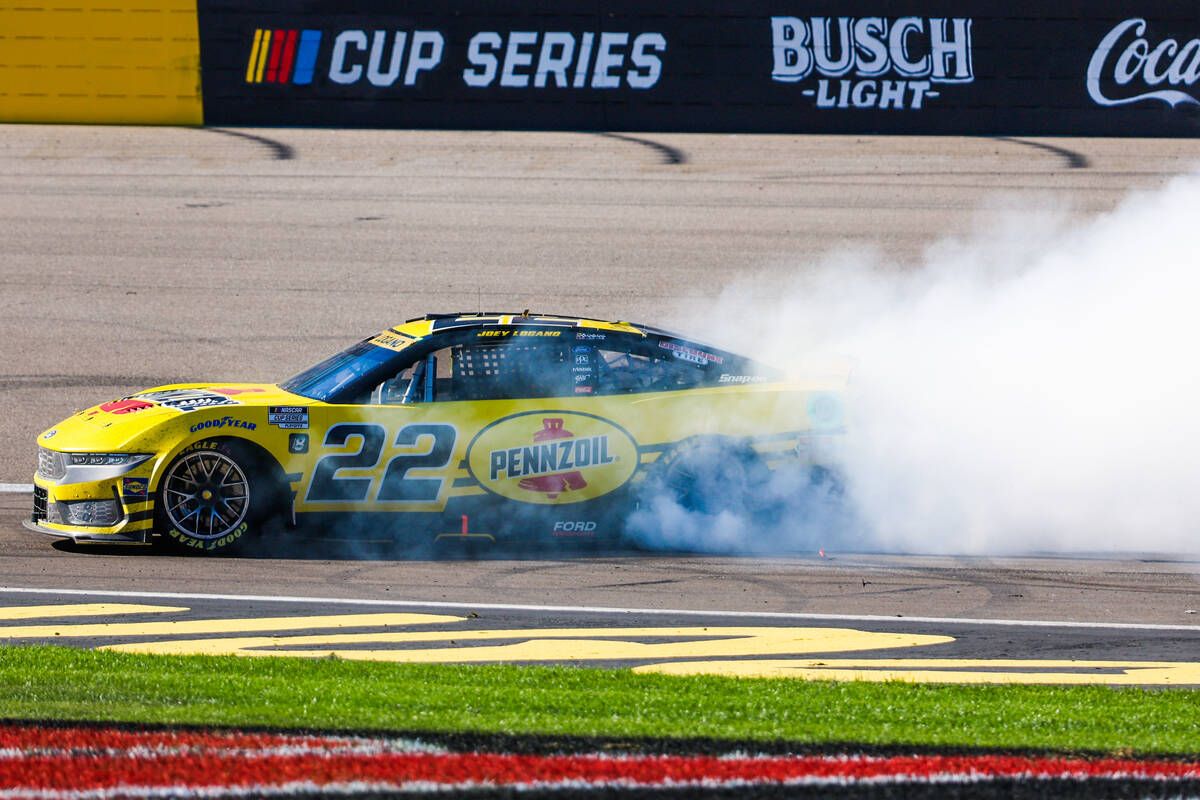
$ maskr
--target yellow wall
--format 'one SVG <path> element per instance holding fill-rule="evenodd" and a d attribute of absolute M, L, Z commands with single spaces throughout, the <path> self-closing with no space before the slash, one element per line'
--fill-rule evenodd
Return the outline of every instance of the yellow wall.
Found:
<path fill-rule="evenodd" d="M 195 0 L 79 0 L 49 2 L 30 0 L 14 5 L 12 0 L 0 0 L 0 117 L 0 122 L 84 123 L 202 125 L 199 46 Z"/>

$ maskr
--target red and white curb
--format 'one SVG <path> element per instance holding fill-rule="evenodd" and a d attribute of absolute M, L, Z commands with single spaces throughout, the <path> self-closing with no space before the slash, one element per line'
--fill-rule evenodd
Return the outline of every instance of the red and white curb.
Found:
<path fill-rule="evenodd" d="M 726 755 L 539 755 L 452 751 L 410 739 L 182 731 L 139 731 L 114 728 L 12 725 L 0 727 L 0 798 L 16 800 L 103 800 L 116 797 L 153 798 L 183 795 L 210 798 L 303 794 L 346 794 L 464 790 L 486 788 L 535 789 L 633 789 L 701 787 L 709 789 L 763 786 L 810 786 L 981 784 L 1006 780 L 1137 780 L 1172 785 L 1200 781 L 1200 763 L 1114 758 L 1097 759 L 1003 755 L 914 755 L 892 756 L 842 755 L 792 756 L 732 754 Z"/>

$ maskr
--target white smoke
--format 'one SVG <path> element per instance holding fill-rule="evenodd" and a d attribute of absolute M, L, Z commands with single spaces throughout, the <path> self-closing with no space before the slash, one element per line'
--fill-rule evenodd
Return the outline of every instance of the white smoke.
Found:
<path fill-rule="evenodd" d="M 707 338 L 799 372 L 816 363 L 847 357 L 854 366 L 849 386 L 850 424 L 840 465 L 857 522 L 819 517 L 821 529 L 795 523 L 795 508 L 777 516 L 769 539 L 783 549 L 807 549 L 815 543 L 849 549 L 952 553 L 1077 552 L 1200 553 L 1200 234 L 1200 178 L 1179 178 L 1161 191 L 1131 195 L 1113 211 L 1085 221 L 1022 199 L 1023 212 L 985 209 L 976 236 L 943 240 L 928 250 L 920 268 L 903 268 L 879 253 L 844 254 L 739 281 L 724 293 L 718 306 L 730 330 L 684 322 L 684 330 L 709 330 Z M 687 530 L 702 538 L 713 523 L 697 526 L 659 507 L 653 512 L 674 545 L 687 544 Z M 722 520 L 720 550 L 731 549 L 730 521 Z"/>

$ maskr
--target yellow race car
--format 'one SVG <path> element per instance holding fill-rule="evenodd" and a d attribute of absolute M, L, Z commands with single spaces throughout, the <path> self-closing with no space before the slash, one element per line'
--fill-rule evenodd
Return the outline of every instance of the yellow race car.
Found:
<path fill-rule="evenodd" d="M 408 321 L 350 347 L 281 384 L 181 384 L 158 387 L 78 412 L 40 435 L 31 529 L 80 542 L 146 544 L 156 540 L 190 551 L 226 551 L 269 529 L 351 530 L 416 542 L 450 536 L 525 539 L 621 536 L 626 517 L 653 492 L 698 513 L 718 513 L 746 500 L 781 465 L 820 469 L 812 457 L 820 441 L 842 432 L 843 403 L 838 381 L 798 385 L 766 365 L 651 326 L 528 313 L 431 315 Z"/>

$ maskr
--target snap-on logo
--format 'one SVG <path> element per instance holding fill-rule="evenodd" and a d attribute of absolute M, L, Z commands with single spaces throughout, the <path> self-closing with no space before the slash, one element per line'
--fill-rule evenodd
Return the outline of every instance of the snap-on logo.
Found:
<path fill-rule="evenodd" d="M 568 503 L 600 497 L 624 485 L 636 471 L 638 460 L 637 443 L 624 429 L 600 417 L 567 411 L 547 410 L 520 414 L 497 421 L 480 432 L 469 446 L 467 454 L 468 470 L 485 489 L 514 500 L 545 504 Z"/>
<path fill-rule="evenodd" d="M 1174 107 L 1180 104 L 1200 105 L 1200 101 L 1193 94 L 1174 88 L 1158 88 L 1163 86 L 1192 88 L 1200 78 L 1200 39 L 1194 38 L 1182 44 L 1174 38 L 1165 38 L 1156 42 L 1147 35 L 1147 21 L 1143 18 L 1128 18 L 1117 24 L 1102 39 L 1091 56 L 1087 74 L 1087 89 L 1092 101 L 1103 106 L 1117 106 L 1148 100 L 1160 101 Z"/>

